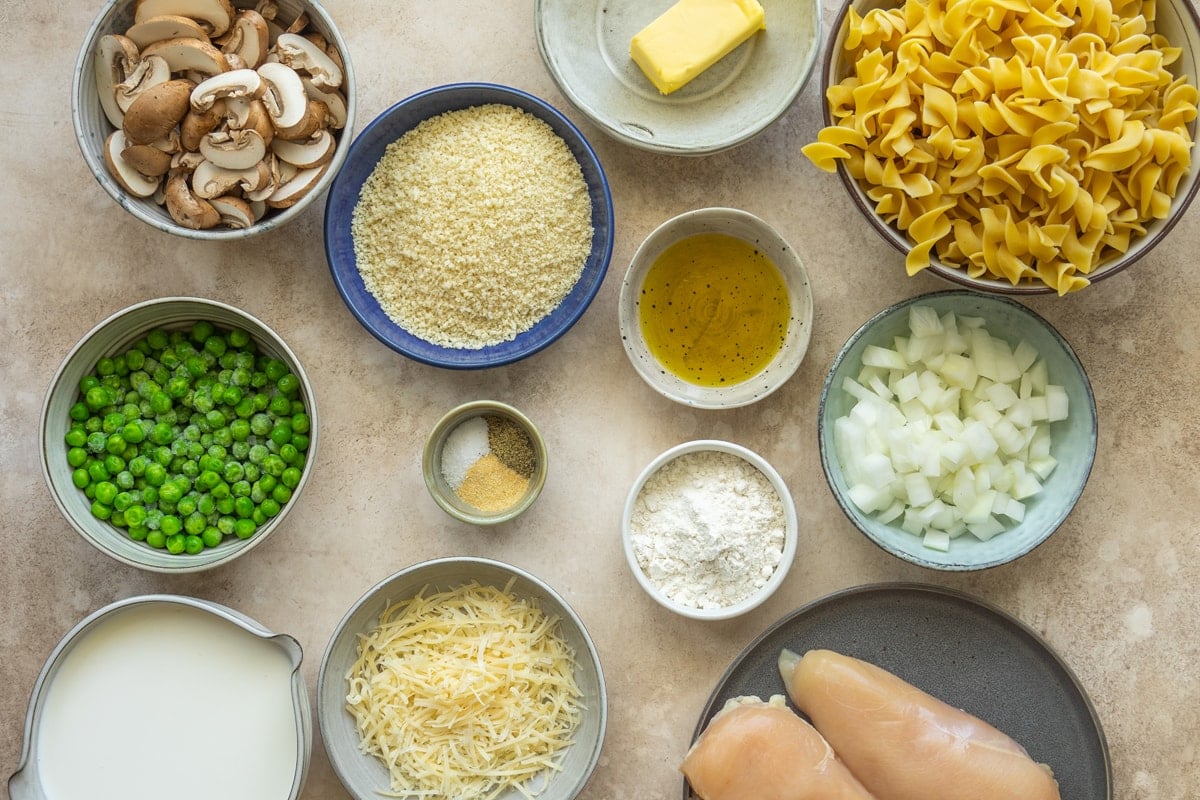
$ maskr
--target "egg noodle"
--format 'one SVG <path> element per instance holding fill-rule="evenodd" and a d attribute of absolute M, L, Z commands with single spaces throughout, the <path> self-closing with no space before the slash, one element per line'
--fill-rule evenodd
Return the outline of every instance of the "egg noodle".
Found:
<path fill-rule="evenodd" d="M 389 605 L 380 616 L 379 624 L 359 641 L 358 658 L 348 673 L 347 708 L 354 716 L 363 752 L 378 756 L 388 768 L 394 796 L 486 800 L 514 788 L 528 798 L 536 795 L 534 776 L 560 768 L 561 753 L 570 742 L 581 717 L 581 693 L 574 678 L 575 654 L 557 633 L 559 618 L 542 613 L 536 602 L 514 597 L 511 582 L 502 590 L 472 582 L 453 590 L 428 593 L 428 587 L 409 600 Z"/>
<path fill-rule="evenodd" d="M 1188 126 L 1197 116 L 1197 88 L 1167 70 L 1181 52 L 1155 31 L 1155 0 L 906 0 L 900 7 L 847 13 L 844 48 L 853 72 L 828 89 L 826 98 L 833 122 L 802 150 L 817 167 L 833 172 L 839 160 L 863 187 L 882 219 L 904 231 L 914 244 L 905 262 L 910 276 L 930 265 L 931 254 L 974 277 L 1045 283 L 1061 295 L 1087 286 L 1089 273 L 1106 257 L 1126 251 L 1132 239 L 1145 233 L 1147 221 L 1165 218 L 1190 161 L 1193 140 Z"/>

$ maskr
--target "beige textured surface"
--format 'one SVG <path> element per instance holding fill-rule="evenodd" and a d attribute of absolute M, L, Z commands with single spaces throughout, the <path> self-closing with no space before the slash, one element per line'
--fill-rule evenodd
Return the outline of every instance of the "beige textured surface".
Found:
<path fill-rule="evenodd" d="M 1164 244 L 1134 269 L 1065 301 L 1046 297 L 1028 303 L 1066 334 L 1093 379 L 1100 420 L 1100 446 L 1093 474 L 1077 510 L 1047 544 L 1017 563 L 978 575 L 942 575 L 907 566 L 872 546 L 840 515 L 821 474 L 815 440 L 815 410 L 823 374 L 841 343 L 869 315 L 900 298 L 947 287 L 928 277 L 905 279 L 901 257 L 870 232 L 833 178 L 813 169 L 798 151 L 817 131 L 820 100 L 813 81 L 781 122 L 737 150 L 697 161 L 640 153 L 609 140 L 566 105 L 540 61 L 534 38 L 532 1 L 458 0 L 449 3 L 328 0 L 350 46 L 359 78 L 359 129 L 390 103 L 428 86 L 459 80 L 501 81 L 546 97 L 584 127 L 611 178 L 617 222 L 616 248 L 608 278 L 589 312 L 561 342 L 521 364 L 485 372 L 449 373 L 409 362 L 378 343 L 353 320 L 333 286 L 323 257 L 320 204 L 291 226 L 239 247 L 184 241 L 154 231 L 120 209 L 89 176 L 71 133 L 69 88 L 78 45 L 100 3 L 84 0 L 47 0 L 43 3 L 0 5 L 0 20 L 9 34 L 4 72 L 26 78 L 0 82 L 0 337 L 0 530 L 0 782 L 17 767 L 28 694 L 48 652 L 75 621 L 112 600 L 147 592 L 178 592 L 221 601 L 301 640 L 310 692 L 327 639 L 340 617 L 368 586 L 413 561 L 455 553 L 506 559 L 547 579 L 579 612 L 596 640 L 610 687 L 609 730 L 601 763 L 584 798 L 678 798 L 678 765 L 709 690 L 738 651 L 776 618 L 830 591 L 869 582 L 913 579 L 962 589 L 1003 607 L 1042 633 L 1076 671 L 1098 708 L 1112 750 L 1118 799 L 1195 799 L 1200 785 L 1200 479 L 1199 275 L 1200 211 L 1194 209 Z M 168 294 L 199 294 L 240 306 L 274 326 L 301 357 L 316 388 L 324 436 L 312 481 L 281 532 L 243 561 L 199 576 L 166 578 L 129 569 L 97 553 L 70 529 L 53 506 L 38 469 L 37 418 L 47 384 L 64 355 L 95 322 L 132 302 Z M 641 382 L 624 356 L 616 326 L 619 280 L 639 240 L 668 216 L 703 205 L 731 205 L 761 215 L 802 251 L 813 281 L 817 321 L 809 354 L 792 381 L 764 402 L 735 412 L 692 412 L 660 398 Z M 617 528 L 626 490 L 643 464 L 671 445 L 697 436 L 727 438 L 758 450 L 780 470 L 795 495 L 802 528 L 801 550 L 784 588 L 766 605 L 738 621 L 709 625 L 669 616 L 641 593 L 622 560 Z M 550 451 L 552 471 L 540 501 L 520 520 L 490 532 L 459 525 L 440 511 L 425 491 L 418 466 L 424 438 L 442 413 L 460 402 L 485 396 L 513 403 L 541 425 Z M 345 798 L 317 738 L 305 798 Z"/>

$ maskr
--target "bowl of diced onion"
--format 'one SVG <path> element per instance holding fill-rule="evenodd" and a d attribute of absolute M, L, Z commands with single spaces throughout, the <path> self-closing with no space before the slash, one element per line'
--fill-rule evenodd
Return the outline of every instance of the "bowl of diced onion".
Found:
<path fill-rule="evenodd" d="M 1093 465 L 1097 443 L 1097 413 L 1090 382 L 1075 352 L 1055 328 L 1027 307 L 1007 298 L 967 291 L 946 291 L 911 298 L 879 312 L 853 333 L 834 361 L 823 385 L 818 416 L 818 439 L 822 465 L 831 490 L 848 519 L 875 544 L 905 561 L 929 568 L 953 571 L 984 569 L 1007 563 L 1037 548 L 1064 522 L 1081 496 Z"/>

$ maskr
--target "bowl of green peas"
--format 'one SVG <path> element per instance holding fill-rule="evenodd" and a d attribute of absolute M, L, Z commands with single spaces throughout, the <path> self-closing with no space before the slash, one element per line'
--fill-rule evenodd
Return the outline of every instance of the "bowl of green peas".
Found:
<path fill-rule="evenodd" d="M 39 428 L 42 471 L 54 501 L 70 525 L 91 545 L 122 563 L 165 574 L 195 572 L 230 562 L 264 541 L 281 525 L 307 481 L 319 439 L 313 390 L 295 354 L 273 330 L 250 314 L 217 301 L 191 297 L 168 297 L 137 303 L 102 320 L 75 345 L 56 372 L 45 397 Z"/>

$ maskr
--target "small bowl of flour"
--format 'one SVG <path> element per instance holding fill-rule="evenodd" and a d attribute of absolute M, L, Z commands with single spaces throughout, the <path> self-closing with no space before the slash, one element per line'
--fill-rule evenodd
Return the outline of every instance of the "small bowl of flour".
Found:
<path fill-rule="evenodd" d="M 712 620 L 732 618 L 758 607 L 782 584 L 795 556 L 798 536 L 797 516 L 789 490 L 777 471 L 759 455 L 739 445 L 719 440 L 698 440 L 677 445 L 658 456 L 640 474 L 628 494 L 622 521 L 624 551 L 633 575 L 651 597 L 666 608 L 689 618 Z"/>

